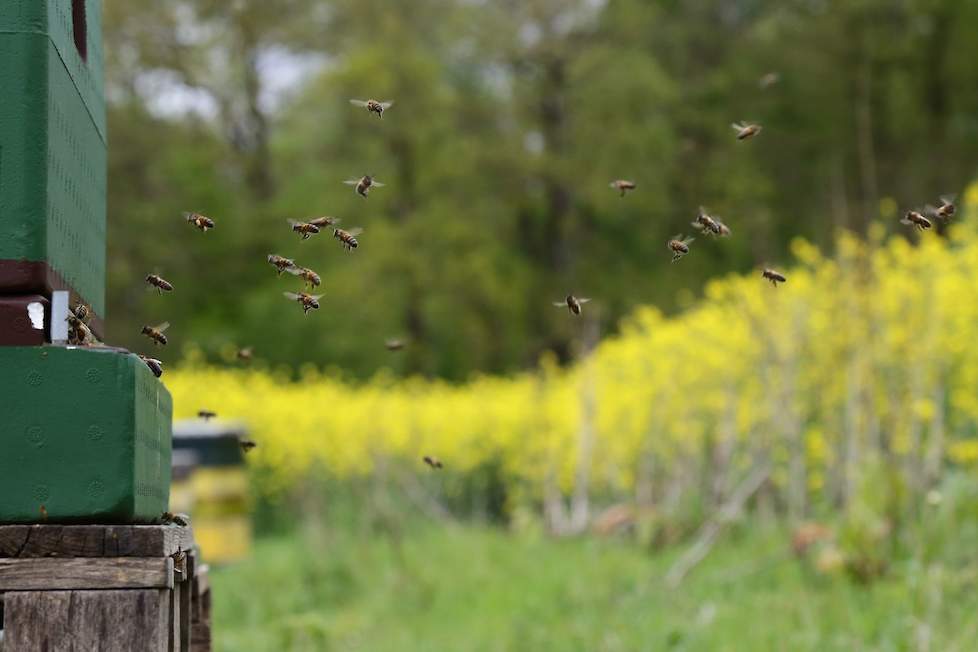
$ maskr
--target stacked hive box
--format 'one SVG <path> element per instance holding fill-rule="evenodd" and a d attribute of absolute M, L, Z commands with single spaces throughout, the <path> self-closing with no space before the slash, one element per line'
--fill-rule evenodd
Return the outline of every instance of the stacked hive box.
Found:
<path fill-rule="evenodd" d="M 191 529 L 177 525 L 131 525 L 158 522 L 168 505 L 171 455 L 171 400 L 167 391 L 136 354 L 106 347 L 77 347 L 51 344 L 52 325 L 60 331 L 67 316 L 61 291 L 91 307 L 91 328 L 99 335 L 104 312 L 106 143 L 99 0 L 0 0 L 0 377 L 0 642 L 5 652 L 41 649 L 110 649 L 189 650 L 193 631 L 197 649 L 208 649 L 206 582 L 198 571 Z"/>
<path fill-rule="evenodd" d="M 171 404 L 169 394 L 137 356 L 117 349 L 49 346 L 52 318 L 52 292 L 69 290 L 73 303 L 81 301 L 93 308 L 93 329 L 100 333 L 104 309 L 106 202 L 106 138 L 99 0 L 2 0 L 0 10 L 0 196 L 0 523 L 131 523 L 156 521 L 167 506 L 170 477 Z"/>

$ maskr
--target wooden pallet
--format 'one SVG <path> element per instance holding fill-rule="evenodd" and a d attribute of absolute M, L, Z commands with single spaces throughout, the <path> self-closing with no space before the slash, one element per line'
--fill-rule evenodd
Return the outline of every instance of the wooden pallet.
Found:
<path fill-rule="evenodd" d="M 210 598 L 206 566 L 199 563 L 191 528 L 175 526 L 8 525 L 0 528 L 0 652 L 32 652 L 36 650 L 121 652 L 125 651 L 178 652 L 210 650 Z"/>

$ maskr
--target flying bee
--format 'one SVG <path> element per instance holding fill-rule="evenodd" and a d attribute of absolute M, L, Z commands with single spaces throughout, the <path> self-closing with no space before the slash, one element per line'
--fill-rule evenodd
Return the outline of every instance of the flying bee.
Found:
<path fill-rule="evenodd" d="M 164 334 L 164 331 L 168 329 L 170 324 L 165 322 L 155 327 L 145 326 L 143 327 L 141 333 L 148 337 L 157 345 L 165 346 L 168 342 L 167 338 Z"/>
<path fill-rule="evenodd" d="M 299 293 L 285 292 L 284 295 L 289 299 L 297 302 L 301 304 L 305 315 L 311 310 L 320 308 L 319 299 L 324 295 L 310 295 L 303 292 Z"/>
<path fill-rule="evenodd" d="M 310 289 L 317 287 L 321 284 L 321 277 L 311 269 L 295 266 L 287 270 L 291 274 L 301 277 L 306 285 L 308 285 Z"/>
<path fill-rule="evenodd" d="M 240 437 L 238 438 L 239 446 L 243 453 L 248 453 L 252 450 L 257 447 L 258 444 L 255 441 Z"/>
<path fill-rule="evenodd" d="M 311 220 L 307 223 L 320 228 L 327 226 L 332 226 L 337 224 L 341 222 L 340 218 L 329 216 L 323 216 Z"/>
<path fill-rule="evenodd" d="M 154 274 L 151 274 L 146 277 L 145 281 L 151 286 L 156 287 L 160 296 L 164 292 L 169 292 L 173 291 L 173 285 L 158 275 Z"/>
<path fill-rule="evenodd" d="M 772 269 L 768 268 L 764 268 L 762 272 L 762 277 L 770 281 L 773 286 L 777 287 L 778 283 L 782 283 L 786 282 L 786 277 L 782 274 Z"/>
<path fill-rule="evenodd" d="M 213 418 L 217 417 L 216 413 L 212 411 L 204 409 L 198 410 L 198 418 L 205 420 L 203 421 L 208 421 Z"/>
<path fill-rule="evenodd" d="M 369 112 L 375 113 L 382 119 L 384 111 L 388 109 L 393 105 L 393 101 L 386 101 L 382 102 L 371 99 L 365 101 L 351 98 L 350 103 L 357 107 L 365 108 Z"/>
<path fill-rule="evenodd" d="M 554 306 L 568 308 L 571 314 L 578 315 L 582 314 L 582 304 L 592 300 L 588 298 L 578 298 L 570 294 L 566 296 L 564 301 L 552 302 Z"/>
<path fill-rule="evenodd" d="M 737 132 L 737 139 L 743 141 L 751 138 L 759 134 L 762 129 L 761 125 L 755 123 L 741 122 L 734 123 L 730 126 Z"/>
<path fill-rule="evenodd" d="M 695 228 L 709 234 L 718 235 L 721 233 L 720 223 L 706 212 L 705 208 L 701 206 L 695 219 L 691 224 Z"/>
<path fill-rule="evenodd" d="M 398 339 L 387 339 L 385 342 L 385 346 L 388 351 L 397 351 L 402 350 L 405 346 L 405 341 Z"/>
<path fill-rule="evenodd" d="M 203 232 L 205 232 L 215 227 L 215 222 L 210 218 L 195 212 L 185 212 L 183 215 L 186 221 L 192 224 Z"/>
<path fill-rule="evenodd" d="M 348 231 L 338 228 L 333 231 L 334 237 L 338 239 L 349 252 L 358 247 L 358 241 L 356 236 L 360 235 L 364 230 L 361 228 L 355 228 Z"/>
<path fill-rule="evenodd" d="M 248 453 L 252 450 L 257 447 L 257 443 L 254 441 L 249 439 L 239 438 L 239 445 L 243 453 Z"/>
<path fill-rule="evenodd" d="M 939 203 L 936 207 L 928 205 L 926 212 L 931 216 L 939 218 L 943 221 L 947 221 L 955 215 L 956 209 L 954 202 L 955 197 L 952 195 L 950 196 L 941 196 L 939 199 Z"/>
<path fill-rule="evenodd" d="M 776 72 L 770 72 L 765 74 L 760 78 L 758 83 L 761 89 L 766 89 L 776 84 L 780 81 L 780 74 Z"/>
<path fill-rule="evenodd" d="M 320 233 L 320 229 L 319 226 L 309 223 L 296 221 L 291 219 L 287 221 L 290 225 L 292 230 L 300 234 L 302 240 L 309 239 L 312 235 Z"/>
<path fill-rule="evenodd" d="M 253 347 L 247 347 L 245 348 L 239 349 L 236 355 L 238 359 L 244 362 L 250 362 L 253 358 Z"/>
<path fill-rule="evenodd" d="M 161 377 L 163 373 L 163 365 L 160 360 L 141 355 L 139 355 L 140 359 L 144 362 L 157 378 Z"/>
<path fill-rule="evenodd" d="M 689 253 L 689 245 L 694 241 L 694 237 L 685 237 L 680 234 L 678 234 L 668 241 L 667 246 L 668 249 L 673 252 L 672 263 L 680 259 L 684 256 Z"/>
<path fill-rule="evenodd" d="M 932 227 L 932 222 L 917 210 L 909 210 L 900 221 L 903 224 L 912 226 L 921 231 L 929 229 Z"/>
<path fill-rule="evenodd" d="M 621 179 L 610 182 L 610 187 L 615 189 L 620 192 L 620 197 L 624 197 L 627 191 L 634 190 L 636 186 L 635 182 Z"/>
<path fill-rule="evenodd" d="M 166 525 L 177 525 L 183 527 L 187 527 L 190 523 L 190 519 L 189 515 L 182 513 L 163 512 L 160 518 L 162 523 Z"/>
<path fill-rule="evenodd" d="M 351 185 L 355 186 L 355 191 L 363 197 L 365 198 L 368 196 L 369 192 L 372 187 L 382 187 L 386 184 L 376 181 L 371 175 L 365 175 L 358 179 L 350 179 L 343 182 L 347 185 Z"/>
<path fill-rule="evenodd" d="M 279 276 L 284 272 L 289 270 L 295 266 L 294 261 L 276 254 L 271 254 L 267 256 L 267 261 L 276 268 Z"/>
<path fill-rule="evenodd" d="M 441 461 L 436 457 L 430 456 L 425 456 L 422 458 L 425 463 L 433 469 L 442 469 L 443 465 Z"/>

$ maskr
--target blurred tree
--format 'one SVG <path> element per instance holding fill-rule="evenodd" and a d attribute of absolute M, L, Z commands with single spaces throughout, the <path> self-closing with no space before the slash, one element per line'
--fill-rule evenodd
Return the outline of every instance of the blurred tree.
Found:
<path fill-rule="evenodd" d="M 952 0 L 861 0 L 849 3 L 759 0 L 511 0 L 319 1 L 106 0 L 107 44 L 111 102 L 109 335 L 112 341 L 138 349 L 141 322 L 171 320 L 176 348 L 193 340 L 215 361 L 238 345 L 255 344 L 257 355 L 274 363 L 313 362 L 365 378 L 381 368 L 459 379 L 477 371 L 500 373 L 531 365 L 548 349 L 567 361 L 580 343 L 583 324 L 549 305 L 569 292 L 589 297 L 606 333 L 638 303 L 655 302 L 668 311 L 683 306 L 709 277 L 785 260 L 791 238 L 801 235 L 830 248 L 837 226 L 862 230 L 877 213 L 896 222 L 897 212 L 962 188 L 976 173 L 978 114 L 978 7 Z M 323 309 L 306 317 L 281 294 L 299 287 L 293 277 L 277 277 L 263 258 L 272 251 L 293 258 L 323 275 Z M 663 243 L 688 225 L 700 204 L 723 217 L 735 232 L 730 240 L 697 239 L 691 256 L 673 266 Z M 349 227 L 365 227 L 361 248 L 348 256 L 325 233 L 301 244 L 284 221 L 333 214 Z M 141 278 L 155 269 L 175 283 L 177 291 L 165 300 L 142 290 Z M 211 213 L 219 227 L 205 236 L 180 223 L 183 209 Z M 363 200 L 340 182 L 367 172 L 387 183 Z M 739 144 L 728 126 L 736 120 L 756 120 L 766 127 L 759 138 Z M 394 100 L 383 120 L 349 105 L 349 98 Z M 639 188 L 623 200 L 607 185 L 614 178 L 633 178 Z M 389 354 L 382 341 L 396 335 L 409 341 L 403 353 Z M 770 72 L 779 80 L 763 88 L 759 79 Z"/>

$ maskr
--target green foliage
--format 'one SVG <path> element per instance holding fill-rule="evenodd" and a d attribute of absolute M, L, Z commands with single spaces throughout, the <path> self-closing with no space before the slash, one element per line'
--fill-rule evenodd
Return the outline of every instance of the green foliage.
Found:
<path fill-rule="evenodd" d="M 766 0 L 665 0 L 442 2 L 271 0 L 264 2 L 106 0 L 106 29 L 110 108 L 109 334 L 111 342 L 138 348 L 141 323 L 170 319 L 174 344 L 168 362 L 192 340 L 216 363 L 231 346 L 251 344 L 270 364 L 313 362 L 366 378 L 381 368 L 462 379 L 476 371 L 509 372 L 532 364 L 548 349 L 567 362 L 578 338 L 550 301 L 572 292 L 593 297 L 606 334 L 637 304 L 653 303 L 670 312 L 712 276 L 785 260 L 791 239 L 799 235 L 830 249 L 834 226 L 863 230 L 880 205 L 910 207 L 962 189 L 974 176 L 978 145 L 978 42 L 975 5 L 952 0 L 870 1 L 836 4 Z M 296 258 L 324 276 L 324 310 L 305 318 L 281 296 L 297 284 L 275 276 L 263 258 L 273 252 Z M 724 217 L 735 236 L 721 243 L 698 242 L 693 256 L 672 266 L 663 242 L 688 226 L 700 203 Z M 284 220 L 330 213 L 366 230 L 360 251 L 347 256 L 326 235 L 299 244 Z M 367 171 L 389 184 L 363 201 L 340 181 Z M 178 289 L 165 303 L 141 287 L 139 279 L 158 268 Z M 204 99 L 203 115 L 160 112 L 161 101 L 176 95 Z M 205 237 L 180 222 L 180 212 L 189 208 L 213 215 L 219 226 Z M 383 121 L 349 105 L 347 99 L 368 96 L 397 102 Z M 743 118 L 764 123 L 764 134 L 749 143 L 735 143 L 728 124 Z M 622 200 L 606 184 L 616 177 L 635 178 L 640 188 Z M 392 359 L 380 344 L 391 335 L 409 338 L 409 349 Z M 273 93 L 286 71 L 310 70 L 288 93 Z M 767 72 L 780 73 L 780 82 L 763 91 L 757 81 Z"/>
<path fill-rule="evenodd" d="M 384 535 L 367 537 L 340 524 L 307 530 L 305 535 L 260 540 L 253 560 L 214 572 L 216 650 L 342 650 L 554 651 L 697 650 L 736 651 L 792 650 L 915 649 L 925 639 L 935 650 L 969 649 L 978 628 L 975 558 L 958 566 L 899 564 L 890 575 L 866 587 L 844 576 L 815 577 L 789 555 L 786 535 L 749 526 L 736 538 L 722 542 L 677 592 L 665 588 L 661 579 L 678 552 L 677 548 L 651 556 L 623 542 L 592 539 L 557 540 L 476 527 L 442 526 L 417 520 L 400 538 Z"/>

